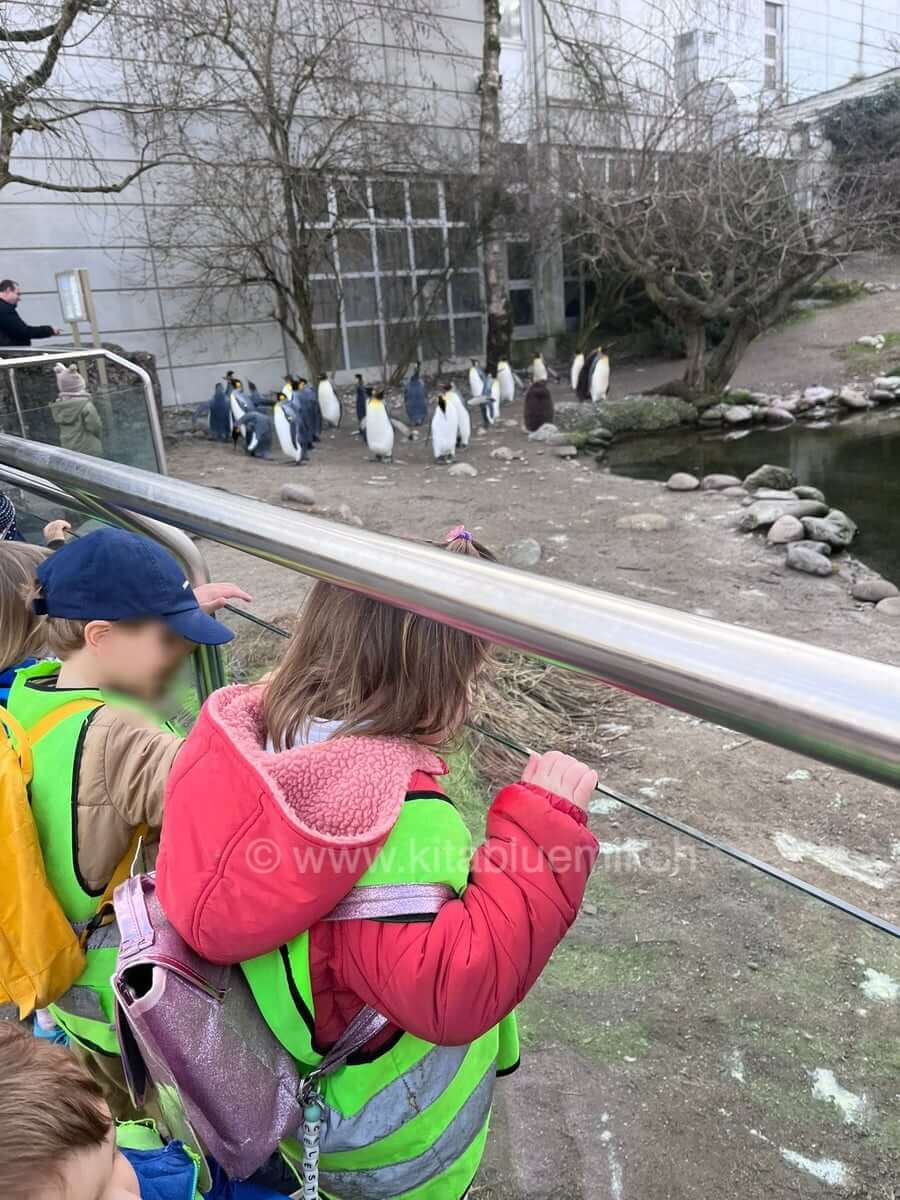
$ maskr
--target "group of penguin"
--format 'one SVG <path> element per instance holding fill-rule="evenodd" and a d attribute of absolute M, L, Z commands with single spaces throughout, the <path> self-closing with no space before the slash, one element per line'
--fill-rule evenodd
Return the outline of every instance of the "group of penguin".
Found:
<path fill-rule="evenodd" d="M 285 457 L 297 464 L 305 461 L 320 438 L 322 426 L 339 427 L 343 416 L 341 403 L 328 376 L 321 375 L 316 392 L 305 380 L 287 376 L 269 417 L 252 382 L 248 394 L 232 371 L 227 372 L 225 384 L 219 383 L 209 404 L 209 429 L 211 436 L 237 443 L 243 436 L 245 453 L 268 459 L 275 436 Z M 468 447 L 473 429 L 470 409 L 479 408 L 485 430 L 496 424 L 501 406 L 513 403 L 520 380 L 507 360 L 499 360 L 495 377 L 486 374 L 474 358 L 468 372 L 469 400 L 465 401 L 454 383 L 443 386 L 436 399 L 429 429 L 434 460 L 445 463 L 453 460 L 458 449 Z M 384 389 L 364 386 L 362 375 L 356 374 L 356 406 L 359 431 L 375 461 L 391 460 L 396 432 L 407 439 L 415 436 L 404 424 L 392 418 L 384 402 Z M 597 402 L 606 398 L 610 381 L 609 359 L 600 347 L 590 352 L 576 354 L 569 372 L 572 389 L 581 400 Z M 547 378 L 559 379 L 538 352 L 530 366 L 531 381 L 524 398 L 524 427 L 530 433 L 553 421 L 554 409 Z M 424 426 L 428 415 L 428 398 L 418 362 L 404 387 L 404 404 L 412 428 Z"/>

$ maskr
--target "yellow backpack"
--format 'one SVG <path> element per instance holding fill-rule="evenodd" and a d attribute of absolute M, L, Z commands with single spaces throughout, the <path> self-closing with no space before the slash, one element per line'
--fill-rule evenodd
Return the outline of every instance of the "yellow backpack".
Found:
<path fill-rule="evenodd" d="M 38 835 L 28 797 L 28 786 L 32 777 L 32 748 L 56 725 L 79 710 L 98 707 L 97 702 L 81 698 L 54 710 L 26 732 L 16 718 L 0 705 L 0 1004 L 16 1004 L 22 1020 L 37 1008 L 43 1008 L 57 1000 L 78 978 L 85 968 L 84 939 L 74 932 L 48 881 Z M 143 829 L 137 831 L 127 854 L 98 903 L 98 913 L 108 903 L 116 886 L 126 877 Z"/>

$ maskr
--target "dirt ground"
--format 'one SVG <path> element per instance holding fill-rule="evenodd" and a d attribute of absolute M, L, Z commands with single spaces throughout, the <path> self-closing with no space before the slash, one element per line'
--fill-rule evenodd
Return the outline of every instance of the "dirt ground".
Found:
<path fill-rule="evenodd" d="M 900 952 L 897 942 L 629 812 L 600 801 L 591 821 L 604 849 L 582 915 L 522 1010 L 523 1062 L 520 1072 L 499 1087 L 492 1143 L 472 1199 L 734 1200 L 849 1195 L 894 1200 L 900 1175 Z M 460 520 L 498 551 L 528 536 L 542 544 L 538 571 L 616 593 L 899 664 L 898 624 L 854 604 L 847 590 L 854 563 L 826 581 L 786 571 L 762 540 L 735 532 L 740 502 L 705 493 L 671 494 L 658 484 L 613 476 L 589 460 L 562 461 L 520 433 L 517 409 L 509 409 L 500 428 L 476 437 L 461 458 L 477 468 L 478 478 L 453 478 L 432 462 L 427 441 L 398 445 L 393 465 L 374 464 L 349 426 L 327 435 L 307 467 L 259 462 L 201 440 L 184 439 L 171 449 L 170 472 L 180 477 L 275 502 L 285 481 L 311 487 L 319 509 L 346 505 L 372 530 L 410 537 L 437 536 Z M 628 696 L 610 730 L 615 754 L 604 773 L 609 784 L 893 921 L 900 919 L 900 834 L 895 797 L 887 789 Z M 900 328 L 900 296 L 878 296 L 773 335 L 766 379 L 748 365 L 741 377 L 763 387 L 787 374 L 805 345 L 804 384 L 828 382 L 846 368 L 820 341 L 869 331 L 877 314 L 882 327 Z M 214 573 L 249 585 L 259 614 L 287 620 L 302 598 L 303 580 L 286 571 L 204 543 Z M 672 528 L 647 533 L 618 529 L 617 519 L 635 513 L 663 513 Z M 501 444 L 525 456 L 507 465 L 490 457 Z"/>

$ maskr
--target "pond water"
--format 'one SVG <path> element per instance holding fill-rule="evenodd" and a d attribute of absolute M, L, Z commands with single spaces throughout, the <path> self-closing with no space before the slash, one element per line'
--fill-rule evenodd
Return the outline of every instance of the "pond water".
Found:
<path fill-rule="evenodd" d="M 711 473 L 728 473 L 742 478 L 764 462 L 792 468 L 800 483 L 820 487 L 831 505 L 844 511 L 860 526 L 853 552 L 880 574 L 900 585 L 900 407 L 885 411 L 852 417 L 825 429 L 812 429 L 799 423 L 782 430 L 755 430 L 735 439 L 703 432 L 669 433 L 622 441 L 613 447 L 606 461 L 614 473 L 640 478 L 665 479 L 675 471 L 684 470 L 699 476 Z"/>

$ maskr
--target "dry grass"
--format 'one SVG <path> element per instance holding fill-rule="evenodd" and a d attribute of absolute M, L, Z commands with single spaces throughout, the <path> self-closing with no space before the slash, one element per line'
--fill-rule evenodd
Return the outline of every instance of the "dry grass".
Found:
<path fill-rule="evenodd" d="M 585 675 L 514 652 L 506 652 L 497 656 L 494 667 L 482 678 L 472 722 L 505 737 L 521 746 L 540 751 L 555 749 L 572 754 L 594 766 L 624 751 L 613 747 L 625 734 L 615 726 L 624 713 L 623 699 L 617 691 Z M 482 778 L 494 787 L 519 776 L 523 760 L 518 753 L 473 732 L 471 736 L 477 769 Z"/>

